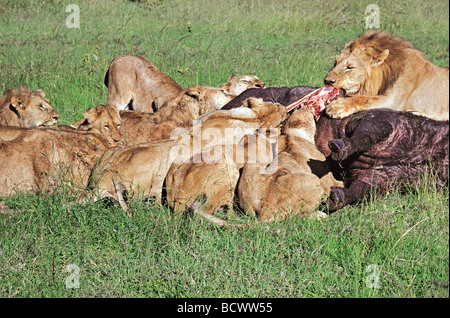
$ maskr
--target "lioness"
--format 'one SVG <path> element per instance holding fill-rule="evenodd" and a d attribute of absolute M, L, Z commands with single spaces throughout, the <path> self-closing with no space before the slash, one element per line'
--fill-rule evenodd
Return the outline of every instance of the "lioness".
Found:
<path fill-rule="evenodd" d="M 108 88 L 107 105 L 117 106 L 119 110 L 135 110 L 153 113 L 159 109 L 164 103 L 180 95 L 185 89 L 170 77 L 161 71 L 145 57 L 126 54 L 115 57 L 112 61 L 106 73 L 104 83 Z"/>
<path fill-rule="evenodd" d="M 43 90 L 39 89 L 33 92 L 28 89 L 23 87 L 8 89 L 0 99 L 0 125 L 4 125 L 24 127 L 50 126 L 56 124 L 59 117 L 58 113 L 50 104 L 49 100 L 45 98 L 45 94 Z"/>
<path fill-rule="evenodd" d="M 192 125 L 192 121 L 200 116 L 219 109 L 235 97 L 235 96 L 228 93 L 223 89 L 209 86 L 193 85 L 170 101 L 164 104 L 154 115 L 156 122 L 173 121 L 180 127 L 187 127 Z"/>
<path fill-rule="evenodd" d="M 220 145 L 206 148 L 200 153 L 196 154 L 185 162 L 172 164 L 167 174 L 166 181 L 167 201 L 170 208 L 177 213 L 191 209 L 196 213 L 212 215 L 214 211 L 223 206 L 227 207 L 232 212 L 235 190 L 240 175 L 239 171 L 249 160 L 255 162 L 257 161 L 267 165 L 272 161 L 275 149 L 271 144 L 276 140 L 271 140 L 263 134 L 251 134 L 243 137 L 239 143 Z M 223 220 L 211 219 L 220 225 L 226 225 Z M 272 136 L 277 137 L 278 133 Z"/>
<path fill-rule="evenodd" d="M 283 127 L 282 134 L 278 139 L 280 145 L 277 157 L 267 166 L 260 163 L 245 163 L 237 188 L 240 207 L 247 212 L 258 217 L 260 221 L 269 222 L 275 219 L 285 219 L 288 215 L 319 216 L 324 216 L 324 212 L 313 213 L 323 199 L 327 198 L 331 186 L 342 186 L 342 182 L 336 180 L 328 168 L 325 157 L 316 147 L 314 139 L 315 131 L 315 121 L 312 110 L 306 107 L 302 107 L 294 112 L 288 119 Z M 260 172 L 265 169 L 265 173 Z"/>
<path fill-rule="evenodd" d="M 179 128 L 174 121 L 169 120 L 160 122 L 156 121 L 154 114 L 143 112 L 127 110 L 124 110 L 119 112 L 122 122 L 120 130 L 121 138 L 119 145 L 123 146 L 136 144 L 144 142 L 168 139 L 176 134 L 176 130 Z"/>
<path fill-rule="evenodd" d="M 417 49 L 409 42 L 399 37 L 384 32 L 368 31 L 359 37 L 348 42 L 343 50 L 336 58 L 334 67 L 326 76 L 324 80 L 326 85 L 332 85 L 341 91 L 341 97 L 329 103 L 325 111 L 333 118 L 342 118 L 359 111 L 372 108 L 388 108 L 403 111 L 408 111 L 437 120 L 449 120 L 449 68 L 437 66 L 428 61 L 424 54 Z"/>
<path fill-rule="evenodd" d="M 121 137 L 120 129 L 121 125 L 121 117 L 116 107 L 107 105 L 98 105 L 100 106 L 88 108 L 84 111 L 83 118 L 77 121 L 73 126 L 76 130 L 81 131 L 89 131 L 93 133 L 97 133 L 102 135 L 106 137 L 108 141 L 111 146 L 117 146 L 119 141 Z"/>
<path fill-rule="evenodd" d="M 94 201 L 107 196 L 119 201 L 124 210 L 128 211 L 126 205 L 121 197 L 125 189 L 131 197 L 138 193 L 147 197 L 153 196 L 159 201 L 162 196 L 163 183 L 170 165 L 174 162 L 183 163 L 194 154 L 200 152 L 206 147 L 212 147 L 218 145 L 228 144 L 239 141 L 245 135 L 253 132 L 259 128 L 272 128 L 278 126 L 286 117 L 286 110 L 284 106 L 255 99 L 249 99 L 245 107 L 238 108 L 226 111 L 218 110 L 199 117 L 197 124 L 185 133 L 171 139 L 144 143 L 124 147 L 120 147 L 106 153 L 99 161 L 91 176 L 90 186 L 94 191 L 98 191 L 98 195 L 94 196 Z"/>
<path fill-rule="evenodd" d="M 43 192 L 52 191 L 62 182 L 66 182 L 74 190 L 85 187 L 92 168 L 97 159 L 110 147 L 105 137 L 94 133 L 63 130 L 51 128 L 24 128 L 5 126 L 0 126 L 0 136 L 9 136 L 8 140 L 0 141 L 0 196 L 10 195 L 17 191 Z"/>
<path fill-rule="evenodd" d="M 266 84 L 257 77 L 258 76 L 252 75 L 236 75 L 231 77 L 228 77 L 228 81 L 220 85 L 219 87 L 226 90 L 230 94 L 237 96 L 246 90 L 252 88 L 264 88 Z"/>
<path fill-rule="evenodd" d="M 118 56 L 112 60 L 105 76 L 104 82 L 108 89 L 107 104 L 116 106 L 120 110 L 135 110 L 152 113 L 155 112 L 167 102 L 181 95 L 186 90 L 170 77 L 161 71 L 145 57 L 126 54 Z M 220 88 L 224 89 L 227 93 L 236 96 L 246 89 L 253 87 L 264 87 L 264 83 L 255 76 L 251 75 L 241 75 L 228 78 L 227 82 L 221 84 Z"/>

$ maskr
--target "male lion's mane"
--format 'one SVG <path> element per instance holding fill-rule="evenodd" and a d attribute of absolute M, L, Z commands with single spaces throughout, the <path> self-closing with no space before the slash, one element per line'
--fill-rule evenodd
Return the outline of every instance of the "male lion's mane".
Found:
<path fill-rule="evenodd" d="M 389 55 L 382 64 L 374 68 L 368 68 L 367 78 L 359 95 L 370 95 L 368 96 L 383 95 L 394 84 L 403 70 L 406 58 L 406 49 L 416 49 L 413 44 L 400 37 L 386 32 L 374 31 L 368 31 L 359 37 L 349 42 L 345 48 L 349 50 L 349 54 L 358 48 L 362 50 L 369 56 L 375 59 L 377 55 L 387 49 L 389 50 Z"/>

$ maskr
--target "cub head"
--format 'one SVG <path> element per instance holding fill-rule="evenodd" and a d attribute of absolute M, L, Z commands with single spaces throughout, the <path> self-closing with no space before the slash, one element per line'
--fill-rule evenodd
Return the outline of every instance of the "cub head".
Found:
<path fill-rule="evenodd" d="M 388 88 L 390 88 L 397 79 L 403 68 L 406 52 L 406 50 L 414 48 L 412 44 L 400 38 L 387 33 L 375 31 L 369 31 L 357 38 L 346 43 L 343 51 L 336 57 L 334 66 L 331 71 L 327 74 L 324 80 L 325 85 L 331 85 L 341 90 L 340 96 L 346 96 L 361 95 L 374 96 L 384 94 Z"/>
<path fill-rule="evenodd" d="M 228 81 L 220 85 L 220 88 L 224 89 L 229 93 L 233 95 L 238 95 L 244 91 L 250 88 L 256 88 L 254 87 L 264 88 L 266 84 L 256 76 L 252 75 L 235 75 L 237 76 L 228 77 Z"/>
<path fill-rule="evenodd" d="M 6 94 L 6 106 L 9 100 L 10 119 L 11 119 L 10 125 L 14 125 L 14 123 L 18 123 L 18 126 L 23 127 L 51 126 L 56 124 L 59 117 L 58 113 L 50 104 L 49 100 L 45 98 L 45 94 L 43 90 L 39 89 L 33 92 L 32 92 L 25 88 L 11 89 Z"/>
<path fill-rule="evenodd" d="M 85 131 L 89 131 L 100 134 L 106 137 L 111 146 L 116 146 L 121 137 L 120 132 L 121 118 L 119 114 L 119 110 L 113 106 L 103 105 L 99 105 L 99 106 L 86 109 L 84 112 L 84 117 L 80 120 L 74 125 L 78 130 Z"/>
<path fill-rule="evenodd" d="M 194 102 L 198 104 L 199 108 L 199 115 L 202 115 L 212 111 L 217 110 L 221 108 L 235 97 L 234 95 L 230 94 L 221 88 L 208 86 L 192 85 L 187 89 L 186 94 L 193 98 Z"/>
<path fill-rule="evenodd" d="M 286 107 L 280 104 L 271 102 L 266 102 L 259 98 L 249 98 L 244 102 L 243 107 L 247 107 L 251 109 L 255 113 L 257 117 L 260 121 L 260 128 L 273 128 L 278 126 L 286 119 L 287 115 Z"/>

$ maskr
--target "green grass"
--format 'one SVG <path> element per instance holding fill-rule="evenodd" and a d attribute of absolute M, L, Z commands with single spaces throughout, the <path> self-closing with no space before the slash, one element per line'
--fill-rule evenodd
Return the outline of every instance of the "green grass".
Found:
<path fill-rule="evenodd" d="M 172 217 L 166 208 L 139 201 L 130 203 L 136 218 L 129 219 L 117 205 L 96 204 L 70 205 L 76 199 L 63 189 L 52 195 L 18 195 L 4 199 L 9 207 L 23 210 L 17 213 L 0 215 L 0 297 L 354 297 L 449 297 L 449 189 L 437 190 L 430 181 L 420 186 L 405 193 L 394 190 L 386 195 L 345 208 L 321 221 L 294 218 L 266 225 L 259 224 L 247 229 L 221 229 L 202 219 L 186 217 Z M 76 1 L 81 12 L 79 29 L 67 29 L 65 6 L 75 1 L 0 1 L 0 91 L 20 84 L 33 89 L 42 88 L 61 115 L 60 124 L 74 123 L 86 108 L 105 103 L 107 90 L 103 83 L 104 75 L 111 60 L 119 54 L 128 53 L 146 56 L 163 71 L 184 86 L 193 84 L 218 85 L 234 74 L 255 74 L 270 86 L 319 85 L 345 42 L 364 32 L 365 4 L 358 1 L 167 1 Z M 448 1 L 378 1 L 381 28 L 410 40 L 433 62 L 439 65 L 448 65 L 449 51 Z M 79 267 L 79 288 L 67 288 L 66 283 L 72 273 L 65 271 L 70 263 Z M 373 270 L 366 271 L 371 264 L 379 268 L 379 288 L 371 288 Z"/>

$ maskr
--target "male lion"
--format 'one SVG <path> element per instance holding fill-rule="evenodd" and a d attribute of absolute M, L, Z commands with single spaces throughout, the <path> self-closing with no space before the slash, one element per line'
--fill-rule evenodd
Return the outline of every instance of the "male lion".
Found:
<path fill-rule="evenodd" d="M 28 89 L 23 87 L 8 89 L 0 99 L 0 125 L 4 125 L 24 127 L 50 126 L 56 124 L 59 117 L 58 112 L 50 105 L 49 100 L 45 98 L 45 94 L 43 90 L 39 89 L 33 92 Z"/>
<path fill-rule="evenodd" d="M 409 42 L 401 38 L 387 33 L 375 31 L 369 31 L 357 38 L 348 42 L 343 50 L 336 58 L 334 67 L 326 76 L 324 80 L 326 85 L 332 85 L 341 91 L 341 97 L 329 103 L 325 111 L 333 118 L 342 118 L 359 111 L 372 108 L 389 108 L 401 111 L 408 111 L 437 120 L 449 120 L 449 68 L 437 66 L 428 61 L 424 54 L 417 49 Z"/>

